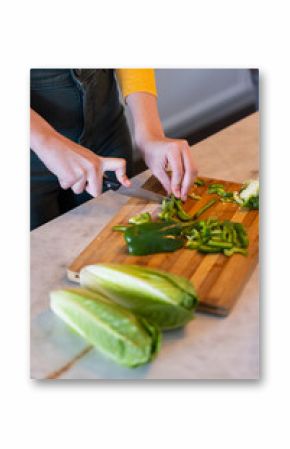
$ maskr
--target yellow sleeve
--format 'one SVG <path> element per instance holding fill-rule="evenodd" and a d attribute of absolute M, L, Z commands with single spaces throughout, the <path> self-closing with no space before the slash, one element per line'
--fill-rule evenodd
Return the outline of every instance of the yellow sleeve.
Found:
<path fill-rule="evenodd" d="M 124 98 L 128 96 L 129 94 L 137 92 L 145 92 L 150 93 L 157 96 L 157 91 L 155 78 L 155 74 L 153 69 L 116 69 L 117 78 Z"/>

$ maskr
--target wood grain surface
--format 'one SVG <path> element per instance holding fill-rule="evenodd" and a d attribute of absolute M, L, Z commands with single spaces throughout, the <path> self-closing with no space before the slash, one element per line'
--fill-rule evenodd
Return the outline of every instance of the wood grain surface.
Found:
<path fill-rule="evenodd" d="M 158 268 L 190 279 L 195 287 L 200 299 L 198 311 L 226 317 L 254 269 L 258 261 L 258 234 L 259 216 L 258 211 L 241 210 L 236 204 L 218 202 L 202 215 L 201 219 L 213 216 L 223 220 L 227 219 L 243 223 L 248 232 L 249 240 L 248 256 L 236 254 L 230 257 L 219 254 L 202 254 L 195 250 L 182 249 L 172 253 L 163 253 L 145 256 L 133 256 L 128 254 L 122 233 L 112 231 L 112 226 L 119 224 L 126 224 L 131 216 L 149 210 L 155 217 L 160 210 L 160 205 L 144 201 L 133 197 L 128 202 L 111 221 L 81 253 L 68 268 L 67 273 L 70 280 L 78 282 L 80 269 L 87 265 L 97 263 L 110 263 L 135 264 Z M 226 189 L 231 191 L 240 189 L 241 184 L 227 181 L 202 177 L 206 182 L 207 186 L 193 187 L 193 191 L 203 197 L 198 201 L 188 199 L 184 207 L 188 213 L 193 214 L 216 195 L 208 195 L 207 190 L 209 184 L 217 182 L 225 184 Z M 146 189 L 165 194 L 157 179 L 152 177 L 144 185 Z"/>

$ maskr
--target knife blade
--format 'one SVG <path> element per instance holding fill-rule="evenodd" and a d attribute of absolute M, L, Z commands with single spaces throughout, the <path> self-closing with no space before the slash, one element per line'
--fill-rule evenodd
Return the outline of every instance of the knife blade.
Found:
<path fill-rule="evenodd" d="M 148 190 L 141 187 L 125 187 L 120 184 L 120 183 L 106 179 L 103 179 L 103 182 L 107 189 L 111 189 L 118 192 L 118 193 L 126 196 L 139 198 L 144 199 L 150 202 L 153 202 L 160 203 L 166 198 L 165 196 Z"/>

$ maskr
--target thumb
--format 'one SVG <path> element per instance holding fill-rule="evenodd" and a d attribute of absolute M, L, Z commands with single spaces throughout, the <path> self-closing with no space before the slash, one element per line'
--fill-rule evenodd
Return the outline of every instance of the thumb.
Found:
<path fill-rule="evenodd" d="M 103 171 L 114 171 L 119 182 L 126 187 L 130 187 L 131 183 L 126 174 L 126 163 L 125 159 L 121 158 L 102 158 L 102 167 Z"/>

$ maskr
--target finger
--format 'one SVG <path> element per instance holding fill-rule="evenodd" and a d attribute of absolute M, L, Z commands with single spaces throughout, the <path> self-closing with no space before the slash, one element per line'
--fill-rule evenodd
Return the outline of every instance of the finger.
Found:
<path fill-rule="evenodd" d="M 114 171 L 119 182 L 126 187 L 130 187 L 131 183 L 126 174 L 126 163 L 125 159 L 121 158 L 102 158 L 102 167 L 103 171 Z"/>
<path fill-rule="evenodd" d="M 59 183 L 62 189 L 66 190 L 72 187 L 76 181 L 74 177 L 70 176 L 72 177 L 66 177 L 66 179 L 61 178 L 59 179 Z"/>
<path fill-rule="evenodd" d="M 183 163 L 181 153 L 178 149 L 177 151 L 173 151 L 168 153 L 168 161 L 170 165 L 171 171 L 172 169 L 171 184 L 171 188 L 174 195 L 179 198 L 181 194 L 181 185 L 183 177 L 184 170 L 183 167 Z"/>
<path fill-rule="evenodd" d="M 187 148 L 182 152 L 184 171 L 184 175 L 181 188 L 181 197 L 184 202 L 187 198 L 187 194 L 194 182 L 194 180 L 197 174 L 197 169 L 193 160 L 193 158 L 191 152 L 189 148 Z"/>
<path fill-rule="evenodd" d="M 94 197 L 95 197 L 99 196 L 102 192 L 103 178 L 103 174 L 101 170 L 97 170 L 96 168 L 92 168 L 88 173 L 86 188 L 87 192 Z"/>
<path fill-rule="evenodd" d="M 86 175 L 84 175 L 71 187 L 73 191 L 75 194 L 79 194 L 83 192 L 86 188 L 87 179 Z"/>
<path fill-rule="evenodd" d="M 171 189 L 171 184 L 170 179 L 164 167 L 160 167 L 153 170 L 152 171 L 153 175 L 159 180 L 167 194 L 170 195 L 172 190 Z"/>

